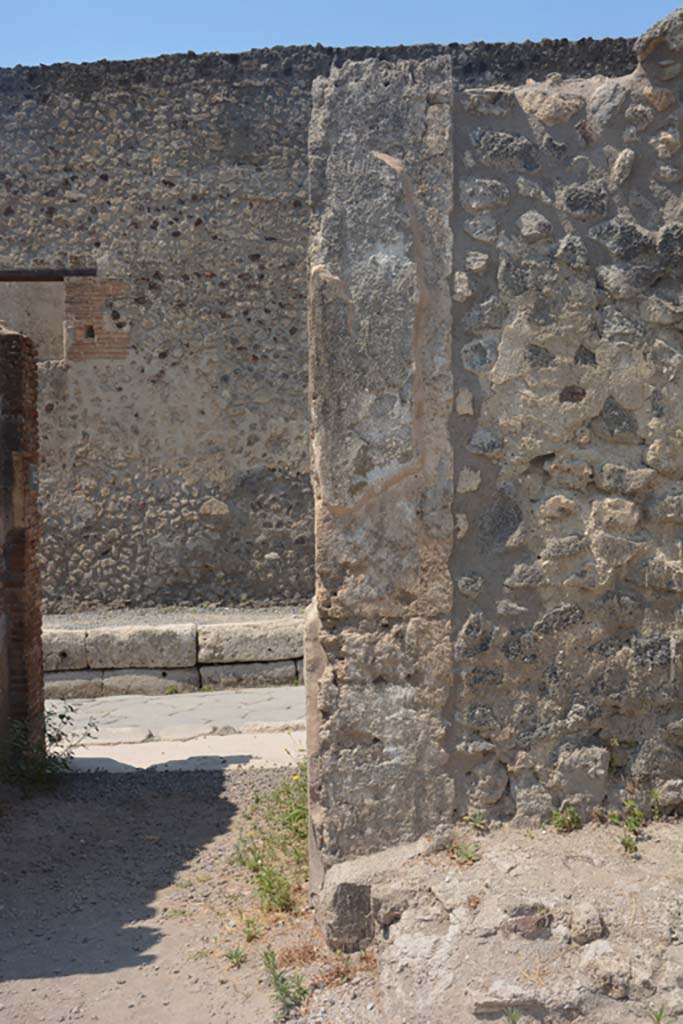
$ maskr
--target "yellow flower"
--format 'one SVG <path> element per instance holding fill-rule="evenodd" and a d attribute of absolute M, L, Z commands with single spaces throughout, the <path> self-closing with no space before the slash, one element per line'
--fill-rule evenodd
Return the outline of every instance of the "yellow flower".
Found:
<path fill-rule="evenodd" d="M 297 774 L 296 774 L 292 776 L 292 780 L 295 781 L 299 781 L 300 776 Z"/>

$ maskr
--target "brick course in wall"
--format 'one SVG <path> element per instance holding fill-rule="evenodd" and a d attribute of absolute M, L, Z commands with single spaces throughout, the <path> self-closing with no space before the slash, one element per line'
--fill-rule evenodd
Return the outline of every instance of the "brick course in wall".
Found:
<path fill-rule="evenodd" d="M 65 285 L 65 358 L 71 361 L 94 359 L 126 359 L 129 347 L 129 330 L 126 322 L 116 306 L 116 300 L 128 292 L 127 286 L 124 282 L 88 277 L 66 278 Z"/>
<path fill-rule="evenodd" d="M 38 449 L 36 360 L 33 344 L 29 339 L 12 332 L 0 331 L 0 738 L 6 736 L 10 720 L 26 722 L 31 743 L 41 743 L 43 715 L 40 584 L 38 565 L 39 526 L 37 477 Z"/>

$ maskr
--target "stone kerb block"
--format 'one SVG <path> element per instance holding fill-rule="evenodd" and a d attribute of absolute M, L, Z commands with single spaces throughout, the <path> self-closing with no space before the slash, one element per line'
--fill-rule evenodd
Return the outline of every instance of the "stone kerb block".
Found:
<path fill-rule="evenodd" d="M 68 671 L 46 672 L 44 676 L 44 691 L 46 699 L 95 698 L 103 696 L 103 671 Z"/>
<path fill-rule="evenodd" d="M 451 312 L 453 172 L 451 129 L 452 75 L 448 57 L 418 63 L 368 61 L 345 65 L 315 83 L 309 142 L 313 224 L 309 258 L 309 358 L 316 529 L 316 600 L 307 614 L 305 652 L 311 816 L 311 877 L 313 890 L 320 893 L 325 873 L 333 863 L 414 839 L 452 814 L 453 786 L 447 772 L 445 707 L 453 670 L 450 640 L 453 455 L 447 430 L 453 403 L 451 360 Z M 318 903 L 348 909 L 350 903 L 342 895 Z"/>
<path fill-rule="evenodd" d="M 196 667 L 191 668 L 163 669 L 146 669 L 132 668 L 104 671 L 102 675 L 102 696 L 124 694 L 157 695 L 191 692 L 199 689 L 199 673 Z"/>
<path fill-rule="evenodd" d="M 303 625 L 300 616 L 283 619 L 274 619 L 251 623 L 246 622 L 215 623 L 198 626 L 198 662 L 202 665 L 222 665 L 231 663 L 281 661 L 301 658 L 303 651 Z"/>
<path fill-rule="evenodd" d="M 178 668 L 195 666 L 197 658 L 197 632 L 194 624 L 178 624 L 170 626 L 141 626 L 99 627 L 88 630 L 85 642 L 88 666 L 92 669 L 134 668 Z"/>
<path fill-rule="evenodd" d="M 220 690 L 234 688 L 285 685 L 290 685 L 298 682 L 295 663 L 291 660 L 270 662 L 249 662 L 240 664 L 204 665 L 200 666 L 201 687 L 205 690 Z"/>
<path fill-rule="evenodd" d="M 85 631 L 78 629 L 51 628 L 42 630 L 43 656 L 43 663 L 45 672 L 52 673 L 63 671 L 76 671 L 88 668 L 88 661 L 86 649 L 86 636 Z"/>

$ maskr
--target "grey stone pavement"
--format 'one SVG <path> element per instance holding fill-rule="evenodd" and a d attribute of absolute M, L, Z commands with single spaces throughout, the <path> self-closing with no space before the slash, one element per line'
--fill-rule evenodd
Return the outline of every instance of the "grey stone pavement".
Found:
<path fill-rule="evenodd" d="M 186 770 L 242 766 L 273 767 L 293 763 L 302 756 L 304 745 L 304 688 L 300 686 L 274 687 L 221 691 L 210 691 L 151 697 L 132 695 L 68 701 L 74 712 L 68 728 L 71 742 L 76 743 L 72 765 L 75 770 L 132 771 L 142 769 Z M 64 701 L 50 700 L 46 702 L 47 711 L 64 709 Z"/>

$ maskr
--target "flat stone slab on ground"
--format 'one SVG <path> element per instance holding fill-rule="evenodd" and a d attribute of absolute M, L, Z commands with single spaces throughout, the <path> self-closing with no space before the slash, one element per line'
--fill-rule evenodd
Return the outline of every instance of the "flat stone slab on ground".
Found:
<path fill-rule="evenodd" d="M 112 744 L 144 742 L 162 737 L 179 741 L 191 738 L 226 735 L 236 732 L 260 731 L 264 726 L 270 731 L 295 727 L 303 728 L 305 697 L 304 688 L 300 686 L 279 686 L 264 688 L 210 692 L 199 692 L 151 697 L 128 695 L 70 701 L 75 711 L 69 728 L 75 737 L 87 736 L 86 745 L 108 746 Z M 47 710 L 58 710 L 63 707 L 61 701 L 47 700 Z M 133 730 L 128 737 L 121 730 Z"/>
<path fill-rule="evenodd" d="M 76 772 L 103 771 L 117 773 L 144 770 L 173 771 L 197 771 L 278 767 L 297 764 L 305 755 L 305 731 L 301 728 L 275 733 L 238 733 L 230 735 L 209 735 L 187 740 L 170 739 L 159 741 L 113 745 L 93 743 L 78 748 L 70 765 Z"/>

